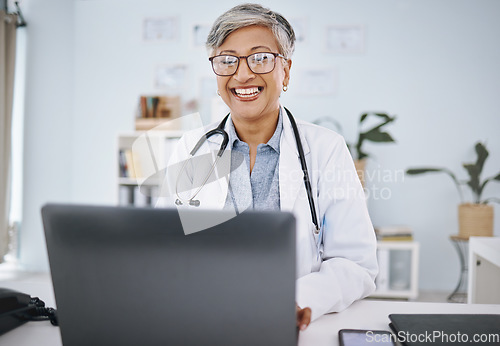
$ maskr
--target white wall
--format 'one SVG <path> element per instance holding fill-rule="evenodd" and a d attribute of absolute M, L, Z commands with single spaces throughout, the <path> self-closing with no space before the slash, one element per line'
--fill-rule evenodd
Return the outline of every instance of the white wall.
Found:
<path fill-rule="evenodd" d="M 74 64 L 73 53 L 73 3 L 65 0 L 47 0 L 43 1 L 32 0 L 22 2 L 22 11 L 29 26 L 20 30 L 26 30 L 27 42 L 24 142 L 23 219 L 20 234 L 20 262 L 30 270 L 46 270 L 48 266 L 45 243 L 40 212 L 40 207 L 47 202 L 65 202 L 71 199 L 71 185 L 73 181 L 71 169 L 72 144 L 70 131 L 73 115 L 73 91 L 74 87 L 73 68 Z"/>
<path fill-rule="evenodd" d="M 368 203 L 375 225 L 408 224 L 414 229 L 416 239 L 421 243 L 421 289 L 453 290 L 458 278 L 458 258 L 449 240 L 450 235 L 457 233 L 457 192 L 447 176 L 401 177 L 400 172 L 412 166 L 446 166 L 466 178 L 461 162 L 474 160 L 473 144 L 479 140 L 486 141 L 491 153 L 485 168 L 485 177 L 500 171 L 500 115 L 500 65 L 499 23 L 500 3 L 495 0 L 425 0 L 349 0 L 295 2 L 274 0 L 262 3 L 290 18 L 305 18 L 307 22 L 306 41 L 296 44 L 290 88 L 281 101 L 299 118 L 311 121 L 328 114 L 341 122 L 348 142 L 354 140 L 359 115 L 365 111 L 384 111 L 398 115 L 398 120 L 387 128 L 397 140 L 397 144 L 367 145 L 367 150 L 375 156 L 368 163 L 368 171 L 398 177 L 397 181 L 376 180 L 367 183 L 372 195 Z M 190 30 L 193 24 L 210 23 L 225 10 L 240 2 L 228 1 L 205 3 L 189 0 L 181 2 L 155 0 L 139 1 L 101 0 L 97 1 L 24 1 L 31 36 L 29 46 L 32 51 L 28 70 L 28 95 L 26 139 L 25 216 L 22 243 L 22 260 L 30 268 L 46 267 L 38 208 L 43 202 L 57 200 L 114 205 L 116 198 L 116 137 L 118 133 L 132 130 L 138 94 L 162 91 L 154 88 L 154 70 L 159 63 L 189 64 L 189 86 L 181 91 L 185 101 L 199 96 L 199 78 L 212 75 L 204 48 L 192 48 Z M 324 49 L 325 26 L 330 24 L 363 24 L 366 32 L 365 54 L 344 55 L 327 53 Z M 298 92 L 300 71 L 317 65 L 338 70 L 337 94 L 329 97 L 303 96 Z M 174 16 L 179 18 L 181 29 L 178 41 L 164 43 L 142 42 L 142 18 Z M 500 197 L 500 184 L 492 183 L 484 195 Z M 384 189 L 384 198 L 374 198 L 374 189 Z M 500 235 L 498 221 L 495 226 L 495 235 Z M 209 119 L 204 106 L 202 117 Z M 497 205 L 496 218 L 500 217 Z"/>

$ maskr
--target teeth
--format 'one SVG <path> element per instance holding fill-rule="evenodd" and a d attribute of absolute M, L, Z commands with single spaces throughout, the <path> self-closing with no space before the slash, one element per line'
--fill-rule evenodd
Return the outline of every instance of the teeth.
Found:
<path fill-rule="evenodd" d="M 259 88 L 255 87 L 254 88 L 236 89 L 235 88 L 235 92 L 238 96 L 243 97 L 249 97 L 254 96 L 259 93 Z"/>

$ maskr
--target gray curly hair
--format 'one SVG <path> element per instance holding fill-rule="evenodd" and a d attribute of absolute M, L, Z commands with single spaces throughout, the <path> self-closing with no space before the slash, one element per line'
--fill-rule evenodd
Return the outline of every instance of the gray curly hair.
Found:
<path fill-rule="evenodd" d="M 279 53 L 283 55 L 288 60 L 293 53 L 295 46 L 295 34 L 293 29 L 289 22 L 280 14 L 262 6 L 257 4 L 246 3 L 234 7 L 227 11 L 217 18 L 212 27 L 206 41 L 206 47 L 209 55 L 213 55 L 216 49 L 222 45 L 225 40 L 230 34 L 238 29 L 254 25 L 263 26 L 271 29 L 277 41 L 279 49 Z"/>

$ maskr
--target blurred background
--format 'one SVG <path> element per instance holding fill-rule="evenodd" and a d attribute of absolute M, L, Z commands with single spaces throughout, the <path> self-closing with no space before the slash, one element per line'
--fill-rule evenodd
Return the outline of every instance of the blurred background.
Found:
<path fill-rule="evenodd" d="M 405 225 L 412 230 L 414 240 L 420 243 L 419 290 L 450 292 L 456 287 L 460 269 L 457 254 L 449 238 L 458 232 L 458 212 L 459 196 L 450 178 L 444 175 L 409 176 L 404 173 L 408 168 L 426 166 L 447 167 L 461 179 L 468 178 L 462 163 L 476 161 L 475 142 L 483 141 L 490 153 L 483 170 L 483 178 L 500 172 L 500 2 L 496 0 L 359 0 L 297 1 L 267 0 L 259 3 L 282 14 L 293 23 L 299 37 L 293 57 L 289 90 L 282 97 L 282 103 L 298 118 L 309 121 L 330 118 L 341 124 L 341 132 L 348 142 L 356 142 L 360 115 L 365 112 L 383 112 L 397 118 L 383 128 L 395 139 L 394 143 L 366 143 L 365 150 L 371 154 L 366 163 L 366 186 L 369 210 L 375 227 Z M 15 161 L 13 213 L 20 223 L 15 253 L 23 269 L 47 272 L 48 263 L 40 214 L 41 205 L 48 202 L 69 202 L 117 205 L 117 139 L 120 134 L 134 131 L 140 96 L 159 94 L 180 96 L 183 115 L 198 111 L 204 123 L 219 119 L 224 110 L 217 98 L 215 81 L 202 40 L 208 27 L 222 12 L 241 2 L 221 0 L 211 2 L 156 0 L 25 0 L 18 1 L 28 26 L 18 29 L 18 70 L 16 86 L 14 156 Z M 485 190 L 484 197 L 500 196 L 500 184 L 492 181 Z M 493 233 L 500 237 L 499 206 L 494 204 L 496 220 Z M 152 37 L 159 26 L 165 37 Z M 473 197 L 465 190 L 464 199 L 471 201 Z"/>

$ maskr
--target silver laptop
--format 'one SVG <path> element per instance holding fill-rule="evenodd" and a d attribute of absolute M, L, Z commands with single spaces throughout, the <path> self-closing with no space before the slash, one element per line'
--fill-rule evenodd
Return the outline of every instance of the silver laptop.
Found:
<path fill-rule="evenodd" d="M 177 210 L 49 204 L 42 208 L 42 213 L 62 340 L 65 346 L 86 345 L 292 345 L 297 343 L 295 314 L 295 220 L 292 214 L 279 212 L 246 212 L 221 224 L 193 234 L 185 235 Z M 207 217 L 221 212 L 194 210 L 187 211 L 192 218 Z"/>

